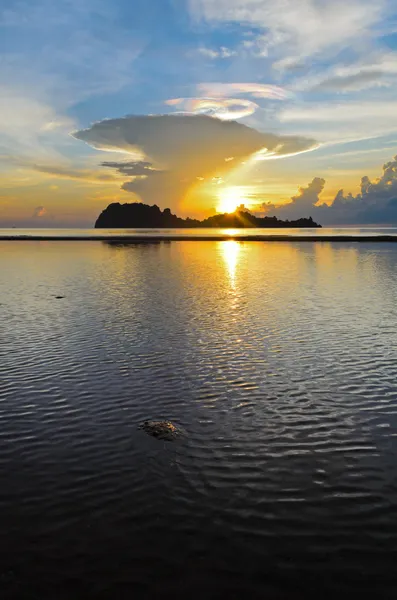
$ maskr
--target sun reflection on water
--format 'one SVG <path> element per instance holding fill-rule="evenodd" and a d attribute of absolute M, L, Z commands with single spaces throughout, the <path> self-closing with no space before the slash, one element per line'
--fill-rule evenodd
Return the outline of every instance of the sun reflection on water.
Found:
<path fill-rule="evenodd" d="M 231 286 L 235 289 L 236 277 L 236 269 L 238 264 L 240 251 L 241 251 L 240 242 L 232 240 L 228 241 L 224 241 L 220 242 L 222 254 L 225 262 L 229 277 Z"/>

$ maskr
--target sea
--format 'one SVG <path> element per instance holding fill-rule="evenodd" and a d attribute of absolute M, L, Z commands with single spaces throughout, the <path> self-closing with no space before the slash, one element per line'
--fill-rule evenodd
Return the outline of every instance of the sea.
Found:
<path fill-rule="evenodd" d="M 81 240 L 4 240 L 0 241 L 0 599 L 5 600 L 108 600 L 129 598 L 292 599 L 351 597 L 396 598 L 397 581 L 397 244 L 392 242 L 306 241 L 253 242 L 236 238 L 204 241 L 153 239 L 128 243 L 86 239 L 105 230 L 81 230 Z M 138 426 L 148 420 L 171 420 L 183 433 L 173 442 L 152 438 Z M 375 237 L 385 231 L 370 229 Z M 7 230 L 13 238 L 21 231 Z"/>
<path fill-rule="evenodd" d="M 37 237 L 70 238 L 117 238 L 149 237 L 168 238 L 181 237 L 185 238 L 220 237 L 240 238 L 277 236 L 326 237 L 334 237 L 343 236 L 362 237 L 397 236 L 397 227 L 369 227 L 361 227 L 333 227 L 311 228 L 242 228 L 238 229 L 202 228 L 155 229 L 151 228 L 129 229 L 107 229 L 103 228 L 97 229 L 66 229 L 59 228 L 55 229 L 45 228 L 0 228 L 0 239 Z"/>

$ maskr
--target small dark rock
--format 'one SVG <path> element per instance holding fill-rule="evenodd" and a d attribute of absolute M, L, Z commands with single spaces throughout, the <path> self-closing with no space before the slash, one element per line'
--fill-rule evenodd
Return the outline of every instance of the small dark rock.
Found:
<path fill-rule="evenodd" d="M 66 297 L 63 296 L 55 296 L 55 299 L 62 299 Z"/>
<path fill-rule="evenodd" d="M 174 441 L 180 437 L 183 433 L 182 429 L 178 427 L 169 421 L 145 421 L 138 427 L 149 435 L 158 439 L 166 441 Z"/>

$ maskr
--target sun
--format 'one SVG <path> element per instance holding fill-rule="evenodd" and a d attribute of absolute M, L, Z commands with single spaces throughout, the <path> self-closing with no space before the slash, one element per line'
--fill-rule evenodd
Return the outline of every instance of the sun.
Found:
<path fill-rule="evenodd" d="M 244 196 L 240 187 L 238 186 L 230 186 L 232 187 L 227 187 L 219 191 L 218 195 L 219 199 L 219 202 L 216 208 L 219 213 L 231 213 L 235 211 L 237 207 L 244 203 Z"/>

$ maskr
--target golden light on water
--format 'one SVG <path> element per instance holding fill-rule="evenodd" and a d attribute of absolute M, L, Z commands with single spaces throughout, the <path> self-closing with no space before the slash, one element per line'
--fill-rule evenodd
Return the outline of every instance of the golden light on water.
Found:
<path fill-rule="evenodd" d="M 239 242 L 233 240 L 227 241 L 219 242 L 221 246 L 221 251 L 223 256 L 230 280 L 231 286 L 235 287 L 236 270 L 239 258 L 241 247 Z"/>
<path fill-rule="evenodd" d="M 223 189 L 219 191 L 218 198 L 219 196 L 219 202 L 216 209 L 219 213 L 231 213 L 235 211 L 237 207 L 244 203 L 244 194 L 242 188 L 239 186 L 230 186 Z"/>

